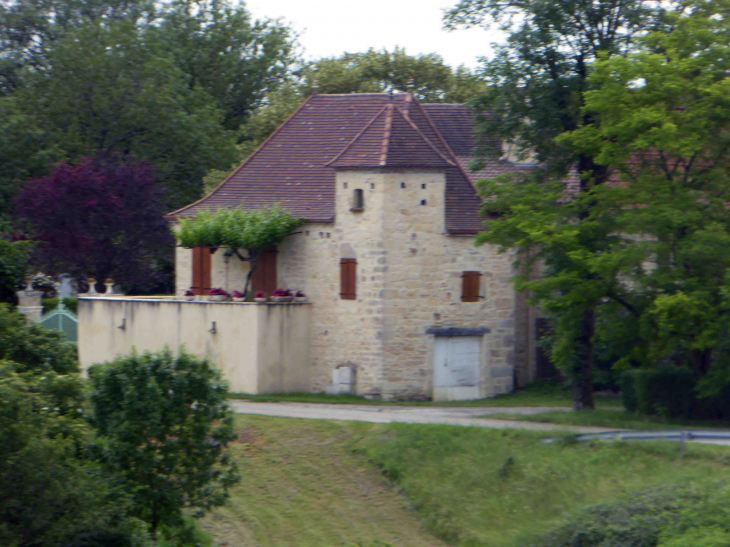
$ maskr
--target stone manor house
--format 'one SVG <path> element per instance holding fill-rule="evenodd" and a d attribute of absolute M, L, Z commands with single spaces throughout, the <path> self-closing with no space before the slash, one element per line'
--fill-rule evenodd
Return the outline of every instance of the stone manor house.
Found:
<path fill-rule="evenodd" d="M 303 227 L 263 257 L 253 278 L 253 290 L 270 292 L 279 287 L 304 291 L 311 305 L 308 332 L 310 359 L 308 390 L 318 393 L 339 382 L 356 394 L 386 398 L 470 399 L 506 393 L 536 377 L 539 357 L 535 342 L 536 316 L 511 286 L 513 255 L 499 254 L 493 246 L 473 246 L 473 236 L 483 228 L 475 180 L 511 170 L 530 168 L 509 155 L 488 161 L 480 172 L 468 172 L 473 146 L 471 110 L 462 104 L 422 104 L 411 94 L 312 95 L 254 153 L 206 197 L 167 216 L 172 221 L 206 210 L 234 207 L 258 208 L 278 204 L 293 215 L 307 220 Z M 177 248 L 176 279 L 178 296 L 191 287 L 200 295 L 213 286 L 242 291 L 249 264 L 218 250 Z"/>

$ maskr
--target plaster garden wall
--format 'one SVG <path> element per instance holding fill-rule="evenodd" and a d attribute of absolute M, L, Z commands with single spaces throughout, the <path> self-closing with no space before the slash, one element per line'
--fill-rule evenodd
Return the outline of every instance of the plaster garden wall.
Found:
<path fill-rule="evenodd" d="M 167 347 L 175 351 L 183 345 L 188 352 L 207 358 L 220 370 L 228 381 L 230 391 L 254 394 L 309 391 L 311 370 L 309 346 L 311 320 L 309 304 L 267 304 L 192 302 L 170 299 L 114 298 L 97 297 L 78 299 L 79 359 L 84 370 L 94 364 L 108 361 L 132 351 L 157 351 Z"/>

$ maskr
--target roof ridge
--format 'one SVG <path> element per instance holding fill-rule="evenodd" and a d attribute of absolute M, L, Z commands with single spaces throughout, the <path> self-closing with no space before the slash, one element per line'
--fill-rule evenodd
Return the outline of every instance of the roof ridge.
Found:
<path fill-rule="evenodd" d="M 311 100 L 320 95 L 311 95 L 305 99 L 293 113 L 280 125 L 235 169 L 221 182 L 212 190 L 209 193 L 198 200 L 188 205 L 163 215 L 164 219 L 171 220 L 174 215 L 177 215 L 194 206 L 202 203 L 212 196 L 230 179 L 235 175 L 259 153 L 271 139 L 273 139 Z"/>
<path fill-rule="evenodd" d="M 382 107 L 370 121 L 366 124 L 360 132 L 358 132 L 352 140 L 331 160 L 325 163 L 324 166 L 329 166 L 335 162 L 343 156 L 355 143 L 375 122 L 380 116 L 387 108 L 389 104 L 387 104 Z"/>
<path fill-rule="evenodd" d="M 447 163 L 457 167 L 458 161 L 454 161 L 455 157 L 451 159 L 444 156 L 435 146 L 430 140 L 412 120 L 400 109 L 396 108 L 396 109 L 406 123 L 410 125 L 412 129 L 414 129 L 424 142 L 441 158 Z"/>
<path fill-rule="evenodd" d="M 386 110 L 386 115 L 385 124 L 383 130 L 383 139 L 381 147 L 380 161 L 379 162 L 382 167 L 386 165 L 390 145 L 390 141 L 393 119 L 393 103 L 389 103 L 384 107 Z"/>

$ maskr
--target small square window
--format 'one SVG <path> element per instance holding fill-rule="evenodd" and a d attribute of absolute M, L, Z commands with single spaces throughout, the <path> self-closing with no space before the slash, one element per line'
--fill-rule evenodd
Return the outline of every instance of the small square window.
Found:
<path fill-rule="evenodd" d="M 406 186 L 405 182 L 401 182 L 400 187 L 402 188 L 406 188 Z"/>
<path fill-rule="evenodd" d="M 424 182 L 422 185 L 421 183 L 421 188 L 424 189 L 426 189 L 426 185 Z"/>
<path fill-rule="evenodd" d="M 343 188 L 346 189 L 348 188 L 348 183 L 346 182 L 343 183 Z"/>
<path fill-rule="evenodd" d="M 421 205 L 425 205 L 427 204 L 427 200 L 423 199 L 425 200 L 421 200 Z"/>

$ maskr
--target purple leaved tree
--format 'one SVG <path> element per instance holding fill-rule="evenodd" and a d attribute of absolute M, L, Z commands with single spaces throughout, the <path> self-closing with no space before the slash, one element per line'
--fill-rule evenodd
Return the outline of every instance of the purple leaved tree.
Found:
<path fill-rule="evenodd" d="M 150 164 L 130 159 L 100 158 L 84 158 L 78 164 L 60 163 L 53 167 L 48 176 L 29 181 L 16 198 L 16 213 L 36 242 L 32 260 L 35 266 L 50 274 L 68 273 L 79 279 L 94 277 L 100 283 L 110 277 L 120 283 L 137 287 L 151 287 L 159 284 L 164 277 L 162 271 L 164 264 L 170 262 L 174 246 L 174 240 L 164 219 L 163 188 L 157 181 L 154 169 Z"/>

